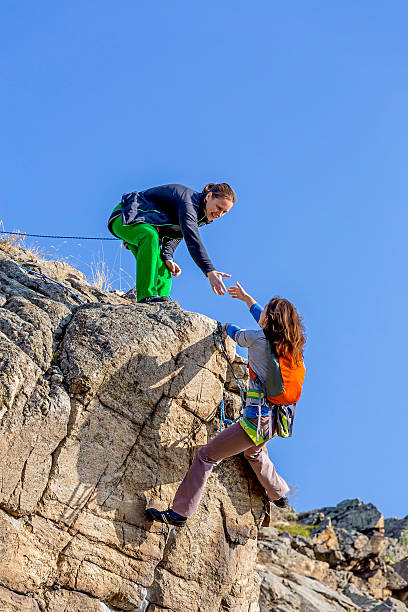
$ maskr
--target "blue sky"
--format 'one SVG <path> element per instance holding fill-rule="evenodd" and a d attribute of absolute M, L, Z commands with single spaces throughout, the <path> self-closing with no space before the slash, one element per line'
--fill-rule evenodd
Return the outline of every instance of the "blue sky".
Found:
<path fill-rule="evenodd" d="M 2 1 L 0 25 L 1 117 L 0 169 L 1 179 L 0 218 L 6 228 L 35 233 L 108 237 L 106 219 L 123 192 L 175 181 L 200 190 L 208 182 L 228 181 L 237 192 L 238 202 L 230 214 L 202 230 L 203 241 L 217 268 L 237 279 L 262 303 L 277 294 L 292 300 L 304 317 L 308 338 L 306 349 L 307 376 L 292 440 L 274 440 L 268 449 L 280 472 L 298 491 L 292 501 L 297 511 L 339 503 L 341 499 L 357 497 L 377 505 L 386 516 L 408 515 L 408 490 L 406 483 L 408 412 L 404 383 L 407 335 L 406 232 L 407 217 L 408 79 L 407 3 L 370 1 L 331 3 L 319 1 L 280 3 L 273 1 L 155 1 L 16 2 Z M 183 246 L 176 253 L 184 274 L 174 282 L 173 296 L 185 308 L 246 327 L 253 325 L 245 306 L 227 297 L 216 297 Z M 89 274 L 91 262 L 104 257 L 112 271 L 115 287 L 128 287 L 136 271 L 131 255 L 116 243 L 41 240 L 37 242 L 50 256 L 62 258 Z"/>

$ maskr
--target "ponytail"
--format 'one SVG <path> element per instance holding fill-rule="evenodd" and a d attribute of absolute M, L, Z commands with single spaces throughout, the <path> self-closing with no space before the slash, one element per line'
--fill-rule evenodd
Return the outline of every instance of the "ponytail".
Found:
<path fill-rule="evenodd" d="M 203 189 L 202 193 L 212 193 L 214 197 L 219 198 L 225 198 L 231 200 L 233 204 L 236 202 L 236 195 L 233 189 L 226 183 L 208 183 Z"/>

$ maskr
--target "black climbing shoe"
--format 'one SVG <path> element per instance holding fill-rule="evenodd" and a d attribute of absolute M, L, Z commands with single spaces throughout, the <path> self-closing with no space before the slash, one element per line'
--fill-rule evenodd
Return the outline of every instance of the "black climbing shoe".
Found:
<path fill-rule="evenodd" d="M 278 499 L 273 501 L 272 503 L 278 507 L 281 508 L 288 508 L 289 506 L 289 502 L 287 497 L 282 497 Z"/>
<path fill-rule="evenodd" d="M 187 521 L 187 518 L 182 516 L 175 513 L 170 509 L 163 511 L 156 510 L 155 508 L 147 508 L 146 511 L 146 515 L 149 519 L 167 524 L 181 527 L 185 525 Z"/>
<path fill-rule="evenodd" d="M 139 300 L 138 304 L 145 303 L 150 303 L 165 302 L 169 302 L 171 301 L 169 297 L 165 296 L 152 296 L 150 297 L 149 297 Z"/>

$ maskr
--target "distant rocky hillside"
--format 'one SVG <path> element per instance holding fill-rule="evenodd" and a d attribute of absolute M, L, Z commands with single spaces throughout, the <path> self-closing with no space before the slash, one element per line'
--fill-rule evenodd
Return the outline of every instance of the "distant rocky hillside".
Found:
<path fill-rule="evenodd" d="M 313 612 L 333 612 L 361 610 L 383 612 L 390 610 L 406 612 L 408 600 L 408 519 L 385 519 L 376 507 L 356 499 L 342 501 L 336 506 L 302 513 L 297 516 L 289 511 L 273 511 L 269 519 L 270 526 L 262 528 L 259 533 L 258 571 L 262 581 L 260 601 L 261 612 L 282 612 L 290 610 Z"/>
<path fill-rule="evenodd" d="M 384 521 L 376 508 L 355 500 L 297 516 L 274 508 L 266 516 L 263 493 L 246 462 L 240 456 L 226 461 L 215 469 L 197 515 L 183 529 L 171 529 L 145 520 L 145 506 L 167 507 L 198 448 L 214 435 L 219 427 L 219 404 L 223 393 L 229 416 L 237 413 L 240 399 L 214 335 L 217 323 L 202 315 L 184 311 L 176 303 L 143 306 L 114 292 L 103 292 L 89 285 L 84 275 L 66 264 L 42 260 L 16 246 L 0 242 L 0 547 L 0 612 L 29 611 L 60 612 L 112 611 L 219 612 L 366 610 L 398 610 L 407 594 L 407 519 Z M 245 360 L 235 356 L 235 366 L 242 377 L 246 376 Z M 227 351 L 234 360 L 234 342 L 226 340 Z"/>

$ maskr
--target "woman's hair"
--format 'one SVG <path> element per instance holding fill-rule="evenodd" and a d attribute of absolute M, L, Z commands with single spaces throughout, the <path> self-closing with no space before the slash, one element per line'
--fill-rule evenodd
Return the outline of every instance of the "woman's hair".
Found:
<path fill-rule="evenodd" d="M 299 364 L 303 356 L 303 348 L 306 341 L 305 331 L 302 320 L 292 303 L 285 299 L 278 297 L 273 297 L 267 305 L 266 316 L 266 322 L 263 328 L 266 337 L 270 344 L 272 350 L 276 352 L 278 356 L 283 356 L 287 355 L 292 356 L 296 364 Z"/>
<path fill-rule="evenodd" d="M 203 193 L 212 193 L 214 197 L 222 198 L 226 198 L 230 200 L 234 203 L 236 202 L 236 195 L 234 191 L 231 186 L 226 183 L 208 183 L 203 189 Z"/>

